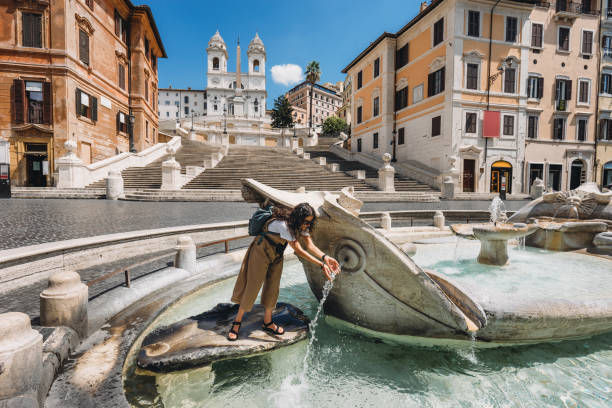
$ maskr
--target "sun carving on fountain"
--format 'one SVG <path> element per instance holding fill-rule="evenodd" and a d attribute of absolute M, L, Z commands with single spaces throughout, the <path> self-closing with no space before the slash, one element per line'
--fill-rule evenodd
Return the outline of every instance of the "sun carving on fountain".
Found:
<path fill-rule="evenodd" d="M 597 206 L 597 202 L 595 196 L 591 193 L 579 190 L 572 190 L 570 191 L 554 193 L 552 201 L 553 206 L 555 209 L 555 217 L 561 217 L 581 219 L 588 218 L 593 212 Z"/>

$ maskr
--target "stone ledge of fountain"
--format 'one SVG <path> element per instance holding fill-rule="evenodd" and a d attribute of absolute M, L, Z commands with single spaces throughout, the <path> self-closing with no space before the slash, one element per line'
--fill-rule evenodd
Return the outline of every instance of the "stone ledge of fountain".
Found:
<path fill-rule="evenodd" d="M 597 234 L 593 240 L 593 244 L 597 249 L 597 250 L 603 252 L 601 253 L 612 255 L 612 232 L 602 232 Z"/>
<path fill-rule="evenodd" d="M 529 219 L 537 228 L 536 232 L 526 238 L 526 245 L 534 247 L 557 251 L 570 251 L 585 248 L 592 248 L 594 245 L 594 240 L 597 235 L 608 230 L 608 223 L 603 220 L 588 220 L 568 219 L 548 217 L 541 217 L 534 219 Z"/>

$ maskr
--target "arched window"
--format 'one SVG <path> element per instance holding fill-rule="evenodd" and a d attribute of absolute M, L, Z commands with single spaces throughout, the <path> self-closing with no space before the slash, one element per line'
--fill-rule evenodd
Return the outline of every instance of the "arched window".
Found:
<path fill-rule="evenodd" d="M 213 70 L 218 70 L 219 68 L 219 58 L 215 57 L 213 59 Z"/>
<path fill-rule="evenodd" d="M 255 72 L 259 72 L 259 67 L 260 65 L 258 60 L 254 60 L 253 63 L 253 71 Z"/>

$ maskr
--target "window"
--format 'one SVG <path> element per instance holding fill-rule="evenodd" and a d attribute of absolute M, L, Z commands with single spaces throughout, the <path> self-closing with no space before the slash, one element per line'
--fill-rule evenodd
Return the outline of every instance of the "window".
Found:
<path fill-rule="evenodd" d="M 536 139 L 538 134 L 538 127 L 539 117 L 537 116 L 533 116 L 533 115 L 528 117 L 528 132 L 527 137 L 530 139 Z"/>
<path fill-rule="evenodd" d="M 148 141 L 149 135 L 149 122 L 147 121 L 145 121 L 145 137 Z"/>
<path fill-rule="evenodd" d="M 259 72 L 260 66 L 260 64 L 258 60 L 254 60 L 253 63 L 253 71 L 255 72 Z"/>
<path fill-rule="evenodd" d="M 445 79 L 445 68 L 441 68 L 441 69 L 432 73 L 428 74 L 428 97 L 435 95 L 444 91 L 445 85 L 444 81 Z"/>
<path fill-rule="evenodd" d="M 357 77 L 357 87 L 359 90 L 362 86 L 363 75 L 362 71 L 359 71 Z"/>
<path fill-rule="evenodd" d="M 215 57 L 213 59 L 213 70 L 219 70 L 219 58 Z"/>
<path fill-rule="evenodd" d="M 94 0 L 85 0 L 86 3 L 88 7 L 92 10 L 94 9 Z"/>
<path fill-rule="evenodd" d="M 466 74 L 466 88 L 468 89 L 477 90 L 478 88 L 479 65 L 480 64 L 468 63 L 466 66 L 467 73 Z"/>
<path fill-rule="evenodd" d="M 374 61 L 373 72 L 373 77 L 375 78 L 379 76 L 380 72 L 380 58 L 376 58 Z"/>
<path fill-rule="evenodd" d="M 117 114 L 117 132 L 127 133 L 127 115 L 120 111 Z M 167 115 L 168 117 L 168 111 L 167 113 L 166 111 Z"/>
<path fill-rule="evenodd" d="M 471 9 L 468 13 L 468 31 L 467 35 L 470 36 L 475 37 L 479 37 L 480 35 L 480 12 L 478 11 L 471 11 Z"/>
<path fill-rule="evenodd" d="M 406 65 L 409 61 L 409 42 L 402 47 L 398 50 L 396 52 L 396 69 L 398 69 Z"/>
<path fill-rule="evenodd" d="M 83 29 L 79 29 L 79 58 L 84 64 L 89 65 L 90 62 L 89 57 L 89 37 L 87 33 Z"/>
<path fill-rule="evenodd" d="M 144 89 L 145 93 L 145 100 L 148 101 L 149 97 L 149 89 L 148 78 L 145 78 L 145 85 Z"/>
<path fill-rule="evenodd" d="M 145 50 L 144 49 L 145 56 L 148 60 L 149 58 L 149 50 L 150 48 L 149 41 L 145 36 L 144 40 L 144 44 Z"/>
<path fill-rule="evenodd" d="M 477 133 L 476 132 L 477 114 L 474 112 L 467 112 L 466 115 L 465 129 L 465 133 L 473 134 Z"/>
<path fill-rule="evenodd" d="M 189 114 L 189 107 L 184 107 L 184 114 L 187 115 Z"/>
<path fill-rule="evenodd" d="M 170 101 L 165 101 L 165 105 L 170 105 Z"/>
<path fill-rule="evenodd" d="M 559 27 L 558 30 L 558 46 L 557 46 L 559 51 L 569 51 L 569 43 L 570 29 L 567 27 Z"/>
<path fill-rule="evenodd" d="M 127 21 L 121 17 L 121 16 L 116 10 L 115 12 L 115 34 L 125 43 L 127 43 Z"/>
<path fill-rule="evenodd" d="M 532 31 L 531 46 L 534 47 L 538 48 L 542 48 L 543 26 L 543 24 L 532 23 Z"/>
<path fill-rule="evenodd" d="M 560 111 L 565 111 L 567 107 L 566 106 L 566 101 L 571 100 L 571 96 L 572 82 L 571 80 L 563 79 L 556 79 L 555 94 L 555 100 L 557 101 L 556 105 L 556 109 Z"/>
<path fill-rule="evenodd" d="M 601 119 L 600 122 L 600 126 L 599 139 L 602 140 L 612 141 L 612 119 Z"/>
<path fill-rule="evenodd" d="M 361 123 L 362 121 L 362 106 L 359 106 L 357 109 L 357 123 Z"/>
<path fill-rule="evenodd" d="M 89 119 L 93 121 L 97 121 L 97 98 L 94 97 L 84 92 L 79 89 L 76 89 L 76 110 L 77 116 L 84 117 Z"/>
<path fill-rule="evenodd" d="M 14 122 L 17 124 L 29 123 L 40 124 L 52 124 L 51 82 L 45 82 L 27 81 L 16 79 L 13 82 L 13 100 L 12 100 L 14 116 Z"/>
<path fill-rule="evenodd" d="M 604 57 L 608 57 L 608 58 L 612 57 L 612 36 L 608 35 L 604 35 L 603 37 L 602 35 L 602 41 L 601 41 L 603 53 L 604 53 Z"/>
<path fill-rule="evenodd" d="M 189 103 L 189 96 L 184 96 L 184 103 Z"/>
<path fill-rule="evenodd" d="M 577 134 L 576 139 L 579 141 L 586 141 L 587 137 L 588 118 L 583 117 L 577 119 Z"/>
<path fill-rule="evenodd" d="M 379 97 L 375 97 L 373 101 L 373 117 L 375 117 L 379 115 Z"/>
<path fill-rule="evenodd" d="M 592 53 L 593 37 L 593 32 L 591 31 L 583 31 L 582 46 L 582 54 L 587 55 L 591 55 Z"/>
<path fill-rule="evenodd" d="M 359 137 L 359 139 L 357 139 L 357 150 L 358 152 L 362 152 L 362 141 Z"/>
<path fill-rule="evenodd" d="M 506 136 L 513 136 L 514 134 L 514 116 L 510 115 L 504 115 L 503 118 L 503 135 Z"/>
<path fill-rule="evenodd" d="M 506 68 L 504 71 L 504 92 L 507 93 L 514 94 L 516 90 L 516 69 L 514 68 Z"/>
<path fill-rule="evenodd" d="M 612 74 L 607 73 L 603 73 L 601 77 L 601 87 L 600 92 L 603 94 L 612 94 Z"/>
<path fill-rule="evenodd" d="M 169 113 L 168 110 L 166 113 L 166 117 L 169 117 Z"/>
<path fill-rule="evenodd" d="M 529 76 L 528 79 L 527 90 L 528 98 L 542 99 L 543 94 L 543 78 L 535 76 Z"/>
<path fill-rule="evenodd" d="M 434 22 L 433 39 L 433 45 L 434 47 L 440 43 L 444 40 L 444 19 L 442 18 L 435 23 Z"/>
<path fill-rule="evenodd" d="M 42 48 L 42 15 L 34 13 L 22 13 L 22 45 L 25 47 L 29 47 Z"/>
<path fill-rule="evenodd" d="M 119 87 L 124 90 L 125 90 L 126 86 L 125 81 L 125 67 L 122 63 L 118 63 L 118 79 Z"/>
<path fill-rule="evenodd" d="M 397 91 L 396 90 L 395 99 L 395 111 L 400 110 L 404 108 L 408 105 L 408 88 L 407 86 Z"/>
<path fill-rule="evenodd" d="M 432 129 L 432 137 L 439 136 L 441 133 L 441 116 L 437 116 L 432 118 L 432 125 L 431 123 Z"/>
<path fill-rule="evenodd" d="M 403 145 L 405 142 L 405 130 L 404 128 L 400 128 L 398 131 L 398 145 Z"/>
<path fill-rule="evenodd" d="M 556 117 L 558 118 L 554 118 L 553 125 L 553 140 L 563 140 L 565 135 L 565 129 L 566 119 L 561 117 Z"/>
<path fill-rule="evenodd" d="M 517 41 L 518 29 L 518 18 L 514 17 L 507 16 L 506 18 L 506 22 L 505 41 L 507 42 L 511 42 L 513 43 Z"/>
<path fill-rule="evenodd" d="M 425 85 L 421 84 L 413 88 L 413 103 L 417 103 L 423 100 L 423 96 L 424 86 Z"/>
<path fill-rule="evenodd" d="M 589 104 L 590 102 L 590 81 L 585 79 L 580 79 L 578 82 L 578 102 L 582 104 Z"/>
<path fill-rule="evenodd" d="M 378 133 L 374 133 L 373 136 L 373 149 L 377 149 L 378 147 Z"/>
<path fill-rule="evenodd" d="M 179 102 L 177 101 L 175 101 L 175 106 L 179 106 Z"/>

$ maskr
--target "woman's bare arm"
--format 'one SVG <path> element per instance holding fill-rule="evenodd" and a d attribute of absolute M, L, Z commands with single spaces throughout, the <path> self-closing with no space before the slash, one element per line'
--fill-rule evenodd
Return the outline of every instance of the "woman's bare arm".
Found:
<path fill-rule="evenodd" d="M 297 241 L 290 241 L 288 242 L 294 251 L 296 255 L 322 268 L 322 270 L 328 280 L 331 280 L 332 273 L 332 269 L 327 265 L 311 255 L 310 253 L 303 249 L 299 242 Z"/>

